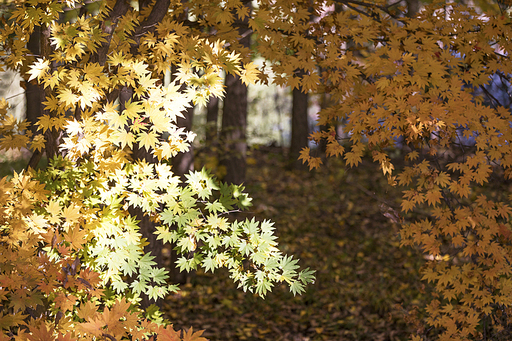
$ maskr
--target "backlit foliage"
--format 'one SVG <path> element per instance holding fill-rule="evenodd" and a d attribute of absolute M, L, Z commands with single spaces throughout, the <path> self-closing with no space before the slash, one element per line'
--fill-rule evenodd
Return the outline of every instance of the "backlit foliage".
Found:
<path fill-rule="evenodd" d="M 326 155 L 343 158 L 350 167 L 359 164 L 364 153 L 370 153 L 392 185 L 405 187 L 401 205 L 403 213 L 419 213 L 424 219 L 394 217 L 402 223 L 402 244 L 420 246 L 430 260 L 424 270 L 423 277 L 435 287 L 436 298 L 426 308 L 426 326 L 415 339 L 438 337 L 444 340 L 506 338 L 512 332 L 510 295 L 512 288 L 510 205 L 506 186 L 512 167 L 510 109 L 488 90 L 493 82 L 510 85 L 511 22 L 508 13 L 480 13 L 459 4 L 430 5 L 414 16 L 396 3 L 351 1 L 255 1 L 252 8 L 240 1 L 106 1 L 90 2 L 32 0 L 15 2 L 3 12 L 0 58 L 6 66 L 21 71 L 27 81 L 39 84 L 44 107 L 35 134 L 28 130 L 28 122 L 16 122 L 3 108 L 0 114 L 1 149 L 27 147 L 34 151 L 45 150 L 51 156 L 59 154 L 44 171 L 27 171 L 2 182 L 2 254 L 7 255 L 1 269 L 2 326 L 7 337 L 58 338 L 143 338 L 154 332 L 173 340 L 174 332 L 141 319 L 135 304 L 140 293 L 159 298 L 176 288 L 166 285 L 166 275 L 142 249 L 144 243 L 128 208 L 138 208 L 158 224 L 157 233 L 162 241 L 175 243 L 184 256 L 177 263 L 183 269 L 227 267 L 242 288 L 264 294 L 277 282 L 286 281 L 294 293 L 302 291 L 305 283 L 312 280 L 310 271 L 296 272 L 296 261 L 278 253 L 270 222 L 231 222 L 224 213 L 247 206 L 248 200 L 239 188 L 215 183 L 206 171 L 194 172 L 183 185 L 173 174 L 166 161 L 187 148 L 195 135 L 177 128 L 174 120 L 192 103 L 205 103 L 210 95 L 222 96 L 221 71 L 239 75 L 244 82 L 271 82 L 326 94 L 330 104 L 321 111 L 319 123 L 328 129 L 312 135 L 313 141 L 326 141 Z M 272 76 L 251 64 L 251 50 L 242 47 L 238 38 L 253 33 L 255 50 L 272 70 Z M 314 169 L 323 162 L 306 148 L 300 157 Z M 37 27 L 42 49 L 36 56 L 27 46 Z M 392 163 L 389 150 L 399 147 L 406 153 L 403 162 Z M 157 164 L 134 158 L 133 153 L 142 151 L 158 160 Z M 197 336 L 190 331 L 180 337 L 191 339 Z M 163 81 L 172 69 L 171 81 Z M 342 122 L 344 131 L 335 128 Z"/>
<path fill-rule="evenodd" d="M 37 171 L 30 169 L 0 181 L 0 317 L 1 339 L 31 340 L 122 339 L 195 340 L 205 340 L 194 330 L 175 332 L 152 308 L 144 314 L 138 307 L 141 293 L 157 300 L 178 289 L 168 283 L 168 270 L 158 268 L 151 253 L 144 253 L 145 240 L 140 233 L 137 218 L 129 212 L 136 208 L 156 223 L 157 238 L 174 245 L 182 256 L 176 263 L 183 270 L 227 268 L 239 287 L 263 296 L 277 283 L 286 282 L 294 294 L 303 292 L 306 284 L 313 281 L 312 270 L 298 270 L 297 260 L 279 252 L 271 221 L 232 221 L 227 214 L 249 207 L 250 199 L 243 191 L 243 187 L 218 183 L 206 170 L 191 172 L 183 184 L 173 173 L 169 160 L 178 153 L 187 151 L 195 135 L 176 126 L 176 120 L 191 103 L 205 103 L 209 96 L 223 96 L 221 71 L 238 74 L 245 83 L 255 82 L 258 73 L 237 42 L 238 32 L 229 27 L 235 17 L 245 17 L 248 10 L 242 3 L 228 3 L 226 9 L 214 2 L 198 3 L 185 10 L 182 2 L 156 1 L 135 3 L 107 1 L 89 2 L 33 0 L 16 2 L 5 8 L 0 33 L 0 58 L 4 66 L 20 71 L 28 82 L 39 85 L 43 111 L 36 123 L 37 133 L 30 132 L 28 120 L 20 122 L 10 115 L 4 100 L 0 109 L 0 150 L 26 147 L 35 152 L 44 150 L 50 159 L 48 167 Z M 26 47 L 29 39 L 40 39 L 41 51 L 37 56 Z M 215 26 L 218 35 L 203 33 L 208 26 Z M 170 82 L 164 79 L 173 70 Z"/>

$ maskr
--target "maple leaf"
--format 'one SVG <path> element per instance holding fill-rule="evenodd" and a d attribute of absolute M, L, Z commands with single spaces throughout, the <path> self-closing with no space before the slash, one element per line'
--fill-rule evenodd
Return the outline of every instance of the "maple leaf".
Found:
<path fill-rule="evenodd" d="M 87 321 L 89 321 L 93 319 L 98 313 L 98 308 L 96 303 L 91 301 L 87 301 L 84 303 L 80 304 L 80 307 L 78 308 L 77 315 L 78 317 Z"/>
<path fill-rule="evenodd" d="M 79 227 L 75 226 L 74 228 L 70 228 L 67 234 L 68 238 L 67 239 L 71 245 L 72 250 L 73 249 L 79 250 L 81 249 L 83 244 L 87 243 L 87 238 L 86 238 L 88 234 L 86 231 L 80 229 Z"/>
<path fill-rule="evenodd" d="M 45 76 L 49 68 L 50 61 L 42 58 L 39 58 L 30 68 L 30 70 L 26 72 L 31 75 L 28 80 L 29 81 L 30 81 L 37 78 L 39 82 L 43 76 Z"/>
<path fill-rule="evenodd" d="M 303 161 L 303 163 L 307 162 L 310 158 L 310 149 L 309 147 L 305 147 L 307 148 L 303 148 L 300 152 L 300 155 L 298 159 Z"/>
<path fill-rule="evenodd" d="M 56 340 L 59 341 L 72 341 L 74 340 L 73 333 L 70 333 L 62 334 L 60 332 Z"/>
<path fill-rule="evenodd" d="M 80 211 L 80 206 L 71 205 L 62 209 L 62 215 L 66 220 L 68 223 L 72 223 L 78 221 L 81 216 Z"/>
<path fill-rule="evenodd" d="M 81 123 L 75 120 L 71 121 L 67 121 L 66 127 L 66 131 L 71 135 L 77 135 L 82 133 L 83 129 L 83 127 Z"/>
<path fill-rule="evenodd" d="M 109 64 L 115 66 L 124 64 L 125 60 L 126 57 L 124 55 L 122 51 L 113 51 L 113 53 L 107 57 L 108 59 Z"/>
<path fill-rule="evenodd" d="M 302 77 L 301 85 L 302 91 L 315 91 L 317 87 L 321 82 L 320 77 L 315 73 L 310 73 L 312 74 L 307 74 Z"/>
<path fill-rule="evenodd" d="M 18 311 L 16 314 L 9 313 L 5 316 L 3 312 L 0 312 L 0 327 L 6 329 L 11 327 L 15 327 L 21 325 L 25 325 L 24 318 L 25 320 L 28 315 L 26 315 L 22 314 L 22 311 Z M 3 332 L 0 336 L 5 334 Z M 10 338 L 7 340 L 11 340 Z"/>
<path fill-rule="evenodd" d="M 33 341 L 54 341 L 55 339 L 54 335 L 53 334 L 53 330 L 49 329 L 48 328 L 44 322 L 40 321 L 40 322 L 37 327 L 30 327 L 30 335 L 28 335 L 28 340 Z"/>
<path fill-rule="evenodd" d="M 99 336 L 103 334 L 103 329 L 105 325 L 103 319 L 100 318 L 102 317 L 96 317 L 88 320 L 87 322 L 78 324 L 77 326 L 77 330 L 80 331 L 96 336 Z"/>
<path fill-rule="evenodd" d="M 439 203 L 441 198 L 442 198 L 442 194 L 439 188 L 435 188 L 426 192 L 425 198 L 428 204 L 431 205 L 435 205 Z"/>
<path fill-rule="evenodd" d="M 59 100 L 63 101 L 66 106 L 74 106 L 79 99 L 79 98 L 80 97 L 73 93 L 74 92 L 70 89 L 62 89 L 57 97 Z"/>
<path fill-rule="evenodd" d="M 56 223 L 60 221 L 61 213 L 61 208 L 58 202 L 56 201 L 50 201 L 47 206 L 46 210 L 51 216 L 49 220 L 50 223 L 52 224 Z"/>
<path fill-rule="evenodd" d="M 131 119 L 138 118 L 139 116 L 139 112 L 143 111 L 143 105 L 139 102 L 132 102 L 130 98 L 125 104 L 125 109 L 122 114 L 126 115 L 126 117 Z"/>
<path fill-rule="evenodd" d="M 181 333 L 176 331 L 172 328 L 172 325 L 169 325 L 165 327 L 162 326 L 158 327 L 155 331 L 158 336 L 158 340 L 169 341 L 180 341 L 182 340 L 180 336 Z"/>
<path fill-rule="evenodd" d="M 46 115 L 46 114 L 41 116 L 36 124 L 37 125 L 43 130 L 43 133 L 47 131 L 46 130 L 53 128 L 52 119 L 49 115 Z"/>
<path fill-rule="evenodd" d="M 251 62 L 246 64 L 245 64 L 240 76 L 240 80 L 246 85 L 253 84 L 258 80 L 258 77 L 260 73 L 257 66 Z"/>
<path fill-rule="evenodd" d="M 147 132 L 141 132 L 138 136 L 137 140 L 136 141 L 140 143 L 147 150 L 151 149 L 149 148 L 154 148 L 158 142 L 158 136 L 155 132 L 151 131 Z"/>
<path fill-rule="evenodd" d="M 127 146 L 131 149 L 133 148 L 133 143 L 135 142 L 135 138 L 134 134 L 126 130 L 120 130 L 122 131 L 118 131 L 114 132 L 112 136 L 114 143 L 118 144 L 123 148 Z"/>
<path fill-rule="evenodd" d="M 108 112 L 107 110 L 103 116 L 103 118 L 109 121 L 109 125 L 115 129 L 118 129 L 123 127 L 127 124 L 128 120 L 128 118 L 126 114 L 122 114 L 122 115 L 118 114 L 117 112 L 113 110 L 109 110 Z"/>
<path fill-rule="evenodd" d="M 67 295 L 63 293 L 58 293 L 55 302 L 57 308 L 61 309 L 64 312 L 68 311 L 72 311 L 74 306 L 77 301 L 77 300 L 76 296 L 72 295 Z"/>
<path fill-rule="evenodd" d="M 182 340 L 185 341 L 206 341 L 208 340 L 200 335 L 202 335 L 204 331 L 202 330 L 195 332 L 193 332 L 193 328 L 192 327 L 185 332 L 183 334 Z"/>

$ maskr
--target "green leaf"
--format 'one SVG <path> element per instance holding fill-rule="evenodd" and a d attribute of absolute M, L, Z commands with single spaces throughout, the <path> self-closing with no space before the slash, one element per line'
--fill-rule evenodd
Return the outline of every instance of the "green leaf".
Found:
<path fill-rule="evenodd" d="M 211 271 L 213 274 L 217 266 L 216 262 L 212 257 L 210 253 L 203 261 L 203 267 L 205 270 L 205 272 Z"/>
<path fill-rule="evenodd" d="M 119 278 L 114 278 L 113 282 L 112 280 L 112 285 L 116 292 L 117 293 L 121 293 L 125 291 L 128 287 L 128 284 Z"/>
<path fill-rule="evenodd" d="M 299 273 L 299 280 L 300 280 L 305 284 L 310 283 L 314 284 L 315 280 L 315 276 L 314 275 L 315 271 L 308 268 L 306 268 Z"/>
<path fill-rule="evenodd" d="M 146 291 L 146 286 L 147 285 L 145 280 L 137 281 L 139 280 L 134 280 L 131 284 L 130 286 L 135 293 L 139 294 Z"/>
<path fill-rule="evenodd" d="M 213 213 L 224 212 L 226 209 L 222 203 L 221 203 L 217 200 L 216 199 L 213 203 L 207 202 L 209 203 L 206 203 L 205 207 L 209 212 Z"/>
<path fill-rule="evenodd" d="M 169 278 L 169 273 L 166 269 L 162 268 L 155 268 L 157 269 L 152 269 L 151 274 L 151 280 L 157 284 L 165 284 L 167 279 Z"/>
<path fill-rule="evenodd" d="M 299 281 L 293 281 L 290 285 L 290 292 L 292 292 L 295 297 L 298 293 L 299 295 L 305 292 L 304 285 Z"/>
<path fill-rule="evenodd" d="M 148 252 L 142 256 L 138 262 L 138 264 L 139 268 L 144 269 L 148 269 L 155 265 L 157 264 L 152 260 L 156 258 L 153 256 L 151 256 L 151 252 Z"/>

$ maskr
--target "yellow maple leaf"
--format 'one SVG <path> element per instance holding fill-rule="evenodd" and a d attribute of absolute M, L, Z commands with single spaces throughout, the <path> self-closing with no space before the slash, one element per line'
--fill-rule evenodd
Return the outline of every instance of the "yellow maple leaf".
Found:
<path fill-rule="evenodd" d="M 158 135 L 154 132 L 153 131 L 145 132 L 143 131 L 138 135 L 137 142 L 142 145 L 145 149 L 149 151 L 150 148 L 154 148 L 157 143 L 158 143 L 158 138 L 157 140 Z"/>
<path fill-rule="evenodd" d="M 67 88 L 62 90 L 61 90 L 60 94 L 57 96 L 61 101 L 65 103 L 66 107 L 69 106 L 74 106 L 78 100 L 79 98 L 78 96 L 73 93 L 71 89 Z"/>
<path fill-rule="evenodd" d="M 40 81 L 42 77 L 46 75 L 46 74 L 49 69 L 49 65 L 50 61 L 48 60 L 44 60 L 43 58 L 39 58 L 31 67 L 30 65 L 30 70 L 26 72 L 32 76 L 29 77 L 29 81 L 30 81 L 37 78 L 38 81 Z"/>
<path fill-rule="evenodd" d="M 51 216 L 49 220 L 50 223 L 52 224 L 56 223 L 60 221 L 61 213 L 61 208 L 58 202 L 53 200 L 51 200 L 48 204 L 46 208 L 46 210 Z"/>
<path fill-rule="evenodd" d="M 135 138 L 134 134 L 126 130 L 120 130 L 115 132 L 114 132 L 112 137 L 114 143 L 119 144 L 123 149 L 125 146 L 129 146 L 129 148 L 133 148 L 133 143 L 135 142 Z"/>
<path fill-rule="evenodd" d="M 153 109 L 155 110 L 151 110 L 147 111 L 147 115 L 148 115 L 152 123 L 152 128 L 155 132 L 159 132 L 170 131 L 170 127 L 172 126 L 170 120 L 166 117 L 165 112 L 160 110 L 157 108 Z"/>
<path fill-rule="evenodd" d="M 115 51 L 110 55 L 108 57 L 108 61 L 111 65 L 115 66 L 123 64 L 125 61 L 125 57 L 122 52 L 123 51 Z"/>
<path fill-rule="evenodd" d="M 241 81 L 246 85 L 253 84 L 258 80 L 258 75 L 259 77 L 260 72 L 255 64 L 251 62 L 245 64 L 240 76 Z"/>
<path fill-rule="evenodd" d="M 73 205 L 68 206 L 62 209 L 62 215 L 66 220 L 69 223 L 73 223 L 78 221 L 81 216 L 80 211 L 80 207 Z"/>
<path fill-rule="evenodd" d="M 126 102 L 125 103 L 125 109 L 123 112 L 127 117 L 132 119 L 136 118 L 140 115 L 137 114 L 142 111 L 143 107 L 140 102 L 132 102 L 131 99 Z"/>
<path fill-rule="evenodd" d="M 81 133 L 82 133 L 82 124 L 74 119 L 75 120 L 71 120 L 67 121 L 67 123 L 65 127 L 68 134 L 71 135 L 77 135 Z"/>
<path fill-rule="evenodd" d="M 53 126 L 51 117 L 48 115 L 46 114 L 41 116 L 36 124 L 39 128 L 43 130 L 43 133 L 47 131 L 46 130 L 50 129 L 51 130 Z"/>

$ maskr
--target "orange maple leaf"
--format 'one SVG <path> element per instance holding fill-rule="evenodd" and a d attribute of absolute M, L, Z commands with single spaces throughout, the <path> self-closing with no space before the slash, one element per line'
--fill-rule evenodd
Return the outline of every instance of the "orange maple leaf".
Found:
<path fill-rule="evenodd" d="M 56 339 L 53 335 L 53 330 L 49 330 L 45 324 L 43 323 L 38 323 L 40 324 L 36 327 L 29 328 L 31 333 L 32 334 L 28 335 L 28 340 L 33 341 L 52 341 Z"/>
<path fill-rule="evenodd" d="M 204 330 L 201 330 L 194 333 L 193 330 L 193 328 L 192 327 L 185 332 L 184 331 L 183 337 L 183 341 L 208 341 L 207 339 L 201 336 L 203 334 Z"/>
<path fill-rule="evenodd" d="M 165 341 L 181 341 L 180 334 L 180 332 L 175 331 L 172 327 L 172 325 L 167 325 L 169 326 L 163 327 L 161 326 L 155 330 L 158 336 L 158 340 Z"/>

